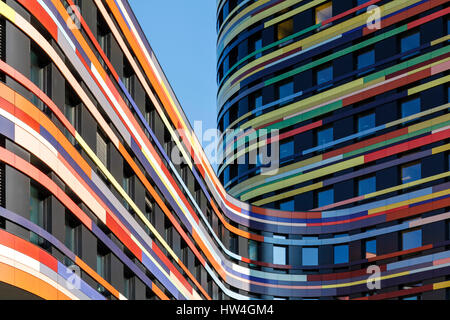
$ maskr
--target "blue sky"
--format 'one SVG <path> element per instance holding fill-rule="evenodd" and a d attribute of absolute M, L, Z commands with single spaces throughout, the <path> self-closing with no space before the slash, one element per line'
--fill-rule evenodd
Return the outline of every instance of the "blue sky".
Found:
<path fill-rule="evenodd" d="M 216 45 L 215 19 L 216 1 L 212 0 L 197 0 L 193 1 L 181 0 L 128 0 L 161 65 L 192 126 L 195 121 L 203 120 L 203 130 L 210 128 L 216 128 L 216 93 L 217 89 L 216 80 L 216 55 L 215 51 Z"/>

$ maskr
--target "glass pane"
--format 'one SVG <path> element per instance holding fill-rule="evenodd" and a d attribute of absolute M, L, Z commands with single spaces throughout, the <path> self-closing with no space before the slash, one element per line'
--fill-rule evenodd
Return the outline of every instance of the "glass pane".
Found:
<path fill-rule="evenodd" d="M 224 184 L 227 184 L 229 182 L 230 178 L 230 168 L 228 165 L 224 170 Z"/>
<path fill-rule="evenodd" d="M 279 86 L 278 90 L 279 98 L 280 99 L 282 99 L 290 96 L 294 94 L 294 86 L 293 82 L 289 82 Z M 292 99 L 288 99 L 290 100 L 283 101 L 283 103 L 288 103 L 292 101 Z"/>
<path fill-rule="evenodd" d="M 403 232 L 402 237 L 402 250 L 407 250 L 419 247 L 423 246 L 422 245 L 422 230 L 420 229 L 416 230 Z"/>
<path fill-rule="evenodd" d="M 421 33 L 417 32 L 416 33 L 406 36 L 401 39 L 401 51 L 402 53 L 411 50 L 420 46 L 420 34 Z"/>
<path fill-rule="evenodd" d="M 258 248 L 257 244 L 254 240 L 250 240 L 249 243 L 249 250 L 248 248 L 249 254 L 249 259 L 252 260 L 258 260 Z"/>
<path fill-rule="evenodd" d="M 343 263 L 347 263 L 349 260 L 349 249 L 348 245 L 338 245 L 334 247 L 334 263 L 336 264 Z"/>
<path fill-rule="evenodd" d="M 293 34 L 293 20 L 291 19 L 289 19 L 277 25 L 277 39 L 280 40 L 292 34 Z"/>
<path fill-rule="evenodd" d="M 292 200 L 290 201 L 284 202 L 280 204 L 280 210 L 287 211 L 294 211 L 294 204 L 295 204 L 294 200 Z"/>
<path fill-rule="evenodd" d="M 413 163 L 415 164 L 410 164 L 403 167 L 402 168 L 402 181 L 403 183 L 407 183 L 415 181 L 421 179 L 421 164 L 419 163 Z"/>
<path fill-rule="evenodd" d="M 362 69 L 363 68 L 374 64 L 375 62 L 375 51 L 373 50 L 371 50 L 358 55 L 357 62 L 358 60 L 358 69 Z"/>
<path fill-rule="evenodd" d="M 97 131 L 97 155 L 101 162 L 105 165 L 107 165 L 107 145 L 105 141 L 99 133 Z"/>
<path fill-rule="evenodd" d="M 40 197 L 38 189 L 31 185 L 30 190 L 30 221 L 39 226 L 44 228 L 44 201 L 40 199 Z M 40 240 L 38 235 L 33 232 L 30 235 L 30 241 L 35 244 L 39 244 Z"/>
<path fill-rule="evenodd" d="M 68 224 L 66 224 L 65 229 L 65 244 L 68 249 L 75 253 L 75 229 L 73 228 Z"/>
<path fill-rule="evenodd" d="M 256 51 L 262 49 L 262 39 L 257 39 L 254 44 L 254 51 Z M 260 58 L 262 56 L 262 52 L 258 53 L 255 56 L 256 59 Z"/>
<path fill-rule="evenodd" d="M 333 128 L 331 127 L 329 128 L 320 130 L 317 134 L 317 142 L 319 146 L 333 141 Z"/>
<path fill-rule="evenodd" d="M 421 102 L 420 98 L 416 98 L 402 103 L 401 108 L 402 114 L 402 118 L 403 118 L 419 113 L 421 110 Z"/>
<path fill-rule="evenodd" d="M 329 190 L 325 190 L 318 193 L 318 207 L 321 207 L 329 205 L 334 203 L 334 190 L 332 189 L 327 189 Z"/>
<path fill-rule="evenodd" d="M 365 178 L 358 181 L 358 195 L 360 196 L 372 193 L 376 191 L 376 180 L 375 176 L 373 176 L 371 177 Z"/>
<path fill-rule="evenodd" d="M 303 247 L 302 250 L 302 264 L 305 266 L 313 266 L 318 265 L 318 248 L 314 247 Z"/>
<path fill-rule="evenodd" d="M 288 264 L 286 262 L 286 247 L 274 245 L 273 248 L 273 263 L 275 264 L 284 265 Z"/>
<path fill-rule="evenodd" d="M 370 258 L 376 256 L 377 252 L 376 247 L 376 240 L 374 239 L 370 240 L 367 240 L 365 243 L 365 258 Z"/>
<path fill-rule="evenodd" d="M 375 115 L 374 113 L 370 113 L 372 114 L 365 115 L 358 118 L 358 132 L 360 132 L 371 129 L 375 127 Z"/>
<path fill-rule="evenodd" d="M 262 115 L 262 111 L 263 101 L 262 95 L 257 95 L 259 96 L 256 96 L 254 105 L 255 105 L 254 109 L 258 110 L 255 114 L 256 118 L 257 117 L 261 115 Z"/>
<path fill-rule="evenodd" d="M 333 67 L 331 66 L 327 66 L 317 71 L 317 85 L 320 85 L 327 82 L 332 80 L 333 78 Z"/>
<path fill-rule="evenodd" d="M 97 258 L 96 271 L 101 277 L 104 277 L 105 275 L 104 271 L 105 269 L 105 265 L 104 261 L 105 257 L 99 254 L 97 254 Z"/>
<path fill-rule="evenodd" d="M 294 153 L 294 143 L 293 141 L 289 141 L 280 145 L 280 159 L 284 159 L 284 158 L 292 156 Z"/>

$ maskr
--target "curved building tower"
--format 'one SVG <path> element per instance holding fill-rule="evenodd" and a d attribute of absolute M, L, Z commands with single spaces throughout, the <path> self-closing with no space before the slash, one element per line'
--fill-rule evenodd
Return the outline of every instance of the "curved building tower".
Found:
<path fill-rule="evenodd" d="M 450 296 L 449 152 L 450 146 L 448 0 L 351 1 L 301 0 L 218 1 L 219 128 L 228 133 L 221 144 L 227 159 L 216 175 L 127 1 L 121 0 L 0 0 L 0 299 L 317 299 L 444 299 Z"/>
<path fill-rule="evenodd" d="M 384 298 L 446 298 L 445 289 L 429 292 L 426 288 L 439 288 L 438 282 L 449 280 L 449 269 L 444 267 L 439 271 L 425 271 L 436 260 L 445 259 L 449 241 L 449 108 L 449 14 L 448 1 L 318 0 L 311 1 L 291 0 L 219 0 L 217 6 L 217 96 L 218 128 L 223 133 L 218 151 L 226 156 L 218 168 L 218 175 L 229 195 L 254 206 L 282 210 L 274 220 L 279 227 L 269 230 L 255 222 L 251 230 L 267 239 L 260 249 L 258 258 L 266 263 L 289 266 L 269 270 L 295 282 L 292 297 L 357 297 Z M 408 277 L 396 277 L 383 281 L 380 290 L 369 291 L 365 279 L 375 270 L 392 274 L 408 273 Z M 265 153 L 271 153 L 271 163 L 260 160 Z"/>

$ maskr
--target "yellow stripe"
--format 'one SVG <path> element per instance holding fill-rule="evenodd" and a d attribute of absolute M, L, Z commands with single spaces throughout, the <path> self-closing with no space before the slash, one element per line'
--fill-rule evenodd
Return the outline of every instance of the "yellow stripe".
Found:
<path fill-rule="evenodd" d="M 218 104 L 222 105 L 225 100 L 229 99 L 239 88 L 239 82 L 232 86 L 230 86 L 232 80 L 255 65 L 257 60 L 260 64 L 270 59 L 301 46 L 303 50 L 304 50 L 314 45 L 319 44 L 333 37 L 343 33 L 353 28 L 355 28 L 365 24 L 367 19 L 366 15 L 359 15 L 355 17 L 339 24 L 326 29 L 311 36 L 305 39 L 300 40 L 294 43 L 276 51 L 269 55 L 266 55 L 255 61 L 251 64 L 248 64 L 235 73 L 224 83 L 218 95 Z M 392 2 L 380 7 L 383 17 L 402 8 L 422 0 L 400 0 Z M 250 74 L 239 80 L 241 81 L 248 77 Z"/>
<path fill-rule="evenodd" d="M 408 95 L 413 95 L 418 92 L 426 90 L 439 85 L 450 81 L 450 75 L 434 80 L 421 85 L 415 87 L 408 90 Z"/>
<path fill-rule="evenodd" d="M 4 2 L 2 1 L 0 1 L 0 14 L 12 22 L 15 23 L 15 18 L 16 14 L 15 11 Z"/>
<path fill-rule="evenodd" d="M 305 166 L 321 161 L 322 161 L 322 156 L 320 155 L 286 166 L 276 170 L 267 172 L 267 176 L 272 176 L 276 174 L 280 175 L 286 172 L 288 172 L 299 168 Z M 256 176 L 246 180 L 238 185 L 230 189 L 229 192 L 231 194 L 239 194 L 244 190 L 258 185 L 262 181 L 260 180 L 265 180 L 266 176 L 260 175 Z"/>
<path fill-rule="evenodd" d="M 431 42 L 431 46 L 433 46 L 442 42 L 446 41 L 450 39 L 450 35 L 446 35 L 448 36 L 445 36 L 441 38 L 435 40 Z"/>
<path fill-rule="evenodd" d="M 450 281 L 444 281 L 442 282 L 441 282 L 433 284 L 433 290 L 436 290 L 450 287 Z"/>
<path fill-rule="evenodd" d="M 450 189 L 427 195 L 416 198 L 407 200 L 389 205 L 369 210 L 368 211 L 368 215 L 370 215 L 384 211 L 386 211 L 411 204 L 428 200 L 442 196 L 444 196 L 450 194 Z"/>
<path fill-rule="evenodd" d="M 297 14 L 307 10 L 324 2 L 328 0 L 316 0 L 311 2 L 297 8 L 279 16 L 276 18 L 269 21 L 264 24 L 264 28 L 267 28 L 271 26 L 289 18 Z"/>
<path fill-rule="evenodd" d="M 351 286 L 367 283 L 368 279 L 363 279 L 365 280 L 361 280 L 347 283 L 340 284 L 326 285 L 322 286 L 323 289 L 336 288 Z M 379 281 L 397 277 L 405 276 L 410 274 L 410 271 L 406 271 L 404 272 L 398 273 L 375 278 L 369 280 L 371 281 Z"/>
<path fill-rule="evenodd" d="M 315 184 L 290 191 L 283 194 L 278 195 L 266 198 L 259 201 L 253 202 L 252 205 L 259 206 L 265 205 L 265 204 L 291 197 L 299 194 L 311 191 L 322 188 L 323 186 L 323 182 L 320 182 Z"/>
<path fill-rule="evenodd" d="M 412 182 L 389 188 L 372 193 L 368 194 L 364 196 L 364 199 L 368 199 L 370 198 L 379 196 L 388 193 L 412 187 L 418 185 L 430 182 L 436 180 L 448 177 L 450 176 L 450 172 L 447 172 L 440 174 Z"/>
<path fill-rule="evenodd" d="M 356 158 L 352 159 L 333 165 L 301 175 L 279 181 L 259 188 L 246 193 L 242 195 L 241 200 L 246 201 L 253 198 L 266 193 L 279 189 L 284 188 L 303 182 L 320 177 L 340 171 L 355 166 L 364 164 L 364 155 Z"/>

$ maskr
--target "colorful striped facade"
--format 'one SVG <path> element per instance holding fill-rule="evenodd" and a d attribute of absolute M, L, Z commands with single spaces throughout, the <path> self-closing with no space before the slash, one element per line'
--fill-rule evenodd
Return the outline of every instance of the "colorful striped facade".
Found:
<path fill-rule="evenodd" d="M 264 236 L 264 243 L 250 253 L 250 258 L 284 266 L 262 271 L 279 273 L 276 291 L 254 290 L 265 297 L 364 299 L 444 299 L 449 297 L 444 288 L 449 284 L 449 212 L 449 79 L 449 1 L 318 0 L 307 1 L 291 0 L 224 0 L 217 3 L 217 39 L 218 127 L 222 134 L 218 149 L 226 156 L 217 173 L 227 192 L 237 199 L 253 205 L 249 216 L 259 221 L 251 224 L 243 220 L 235 221 L 252 233 Z M 277 168 L 264 173 L 259 148 L 272 145 L 271 152 L 279 151 Z M 381 267 L 381 289 L 374 291 L 367 288 L 368 269 L 372 264 Z M 261 212 L 261 207 L 280 211 L 275 214 Z M 276 132 L 276 137 L 264 135 L 263 130 Z"/>
<path fill-rule="evenodd" d="M 253 32 L 262 31 L 262 48 L 252 51 L 244 44 L 235 63 L 230 64 L 219 85 L 219 127 L 223 114 L 257 87 L 263 89 L 262 114 L 255 118 L 252 109 L 229 122 L 231 127 L 239 123 L 240 128 L 274 126 L 283 130 L 279 140 L 295 137 L 295 155 L 272 177 L 255 175 L 222 183 L 224 168 L 219 167 L 219 179 L 208 161 L 151 48 L 126 0 L 0 0 L 0 298 L 85 299 L 309 299 L 405 298 L 444 299 L 448 294 L 450 267 L 448 160 L 449 156 L 448 101 L 448 1 L 369 1 L 381 7 L 381 30 L 365 30 L 366 17 L 352 1 L 337 0 L 330 6 L 324 1 L 219 1 L 219 64 Z M 354 72 L 346 70 L 346 61 L 353 61 L 353 52 L 368 45 L 376 46 L 376 64 Z M 330 60 L 335 68 L 333 81 L 314 88 L 304 75 Z M 376 110 L 377 126 L 361 134 L 348 134 L 356 114 Z M 355 179 L 375 173 L 377 191 L 357 197 L 352 193 Z M 300 82 L 294 81 L 295 95 L 275 104 L 274 84 L 296 76 Z M 334 124 L 342 130 L 332 141 L 317 147 L 311 132 Z M 392 52 L 403 35 L 409 35 L 420 29 L 420 46 L 401 54 Z M 400 101 L 409 102 L 420 96 L 421 111 L 402 118 L 390 111 Z M 335 190 L 334 202 L 323 207 L 308 204 L 315 190 Z M 368 266 L 378 265 L 380 289 L 373 291 L 367 287 Z M 283 24 L 281 34 L 294 30 L 294 34 L 275 40 L 275 26 L 293 17 L 293 24 Z M 327 14 L 332 7 L 332 17 L 316 24 L 312 18 L 318 6 Z M 295 196 L 293 210 L 278 210 L 280 204 Z M 179 165 L 170 157 L 176 149 L 184 162 Z M 399 183 L 404 168 L 413 182 Z M 416 179 L 418 162 L 421 166 L 420 177 Z"/>

